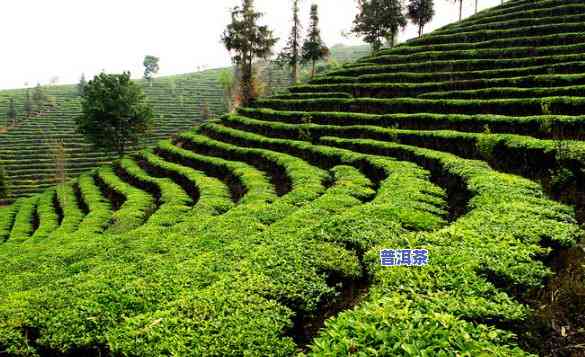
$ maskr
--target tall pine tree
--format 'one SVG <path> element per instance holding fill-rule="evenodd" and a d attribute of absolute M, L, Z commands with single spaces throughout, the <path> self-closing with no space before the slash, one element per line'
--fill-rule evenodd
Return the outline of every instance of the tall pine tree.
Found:
<path fill-rule="evenodd" d="M 430 22 L 435 14 L 434 8 L 434 4 L 433 0 L 410 0 L 407 10 L 407 15 L 415 25 L 418 25 L 418 33 L 419 37 L 423 34 L 424 26 L 429 22 Z"/>
<path fill-rule="evenodd" d="M 293 0 L 293 15 L 291 32 L 286 45 L 280 53 L 277 59 L 277 63 L 282 66 L 290 66 L 291 70 L 291 83 L 296 84 L 298 81 L 298 76 L 299 64 L 301 61 L 301 34 L 302 28 L 299 17 L 299 4 L 300 0 Z"/>
<path fill-rule="evenodd" d="M 232 59 L 233 63 L 239 66 L 241 71 L 240 90 L 240 103 L 244 105 L 248 104 L 256 95 L 254 88 L 253 65 L 255 58 L 267 58 L 271 53 L 272 48 L 278 39 L 273 36 L 273 32 L 266 26 L 262 26 L 258 25 L 258 21 L 264 14 L 255 11 L 253 0 L 243 0 L 242 6 L 237 6 L 232 9 L 231 14 L 232 21 L 227 27 L 221 38 L 225 46 L 232 54 Z"/>
<path fill-rule="evenodd" d="M 377 51 L 382 47 L 384 38 L 389 43 L 390 47 L 394 47 L 394 42 L 399 30 L 405 27 L 407 23 L 402 10 L 401 0 L 358 0 L 359 12 L 354 20 L 352 30 L 353 33 L 363 36 L 364 41 L 371 44 L 373 52 Z"/>
<path fill-rule="evenodd" d="M 82 73 L 80 80 L 77 86 L 78 95 L 81 96 L 83 96 L 85 92 L 85 88 L 87 85 L 87 81 L 85 77 L 84 73 Z"/>
<path fill-rule="evenodd" d="M 33 103 L 30 95 L 30 91 L 28 88 L 25 93 L 24 110 L 26 114 L 27 118 L 31 116 L 33 112 L 34 108 L 33 107 Z"/>
<path fill-rule="evenodd" d="M 314 4 L 311 6 L 310 23 L 307 37 L 303 43 L 302 54 L 302 63 L 312 63 L 311 79 L 315 74 L 315 68 L 316 62 L 329 56 L 330 52 L 328 48 L 323 41 L 320 34 L 318 10 L 318 5 Z"/>

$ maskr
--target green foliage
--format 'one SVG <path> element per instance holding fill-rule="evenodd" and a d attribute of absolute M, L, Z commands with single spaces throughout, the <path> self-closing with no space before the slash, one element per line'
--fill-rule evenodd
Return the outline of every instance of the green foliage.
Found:
<path fill-rule="evenodd" d="M 314 4 L 311 7 L 309 30 L 306 38 L 302 46 L 302 63 L 312 63 L 311 78 L 313 78 L 315 74 L 315 66 L 317 61 L 325 59 L 329 57 L 330 51 L 323 41 L 321 37 L 319 25 L 318 5 Z"/>
<path fill-rule="evenodd" d="M 221 38 L 227 50 L 232 53 L 232 59 L 233 63 L 239 66 L 241 71 L 241 77 L 240 81 L 241 91 L 241 104 L 247 104 L 254 99 L 256 95 L 253 90 L 253 63 L 256 58 L 265 58 L 271 54 L 272 48 L 278 39 L 274 37 L 272 32 L 266 25 L 258 25 L 258 21 L 264 14 L 255 11 L 253 0 L 243 0 L 242 5 L 234 7 L 231 11 L 231 23 L 228 25 Z"/>
<path fill-rule="evenodd" d="M 293 13 L 291 32 L 285 46 L 278 55 L 276 62 L 282 66 L 289 66 L 291 70 L 291 83 L 296 84 L 299 79 L 299 64 L 301 63 L 302 47 L 301 37 L 302 27 L 299 16 L 299 0 L 292 0 L 293 4 L 292 15 Z"/>
<path fill-rule="evenodd" d="M 383 40 L 387 40 L 393 48 L 395 38 L 401 28 L 404 28 L 407 24 L 406 19 L 402 11 L 402 6 L 400 0 L 359 0 L 359 12 L 353 23 L 352 32 L 363 37 L 365 42 L 371 44 L 373 52 L 377 52 L 383 45 Z"/>
<path fill-rule="evenodd" d="M 106 150 L 116 152 L 119 157 L 123 156 L 129 144 L 136 144 L 147 133 L 151 126 L 153 117 L 152 109 L 147 102 L 142 88 L 130 80 L 130 72 L 119 75 L 109 75 L 104 73 L 100 74 L 88 83 L 81 101 L 83 115 L 76 119 L 78 130 L 93 144 Z"/>
<path fill-rule="evenodd" d="M 32 99 L 37 111 L 41 111 L 42 107 L 47 104 L 48 100 L 47 94 L 46 93 L 43 87 L 42 88 L 40 84 L 36 84 L 38 85 L 33 89 L 33 92 Z"/>
<path fill-rule="evenodd" d="M 143 64 L 145 68 L 144 73 L 144 79 L 148 80 L 151 85 L 152 85 L 152 81 L 153 75 L 157 74 L 160 68 L 159 67 L 159 58 L 154 56 L 148 55 L 144 58 Z"/>
<path fill-rule="evenodd" d="M 467 21 L 352 64 L 283 93 L 177 135 L 154 146 L 82 175 L 77 179 L 0 209 L 0 353 L 19 356 L 50 354 L 256 356 L 435 355 L 444 356 L 526 356 L 551 342 L 530 327 L 536 321 L 541 304 L 526 304 L 554 275 L 547 262 L 584 238 L 573 207 L 552 201 L 549 188 L 581 198 L 578 185 L 585 165 L 583 96 L 560 96 L 585 84 L 577 46 L 555 55 L 561 46 L 582 43 L 582 35 L 551 38 L 545 33 L 583 28 L 558 16 L 558 26 L 546 23 L 543 36 L 516 37 L 526 33 L 527 16 L 552 15 L 570 3 L 585 14 L 585 6 L 576 0 L 513 1 L 502 7 L 477 14 Z M 417 267 L 381 267 L 379 250 L 388 249 L 429 249 L 429 265 Z M 313 316 L 329 318 L 305 349 L 298 345 L 306 320 L 314 327 Z M 540 58 L 523 55 L 514 43 L 535 45 Z M 180 76 L 181 96 L 192 113 L 194 103 Z M 145 91 L 168 93 L 163 79 Z M 58 98 L 59 108 L 78 99 L 72 95 Z M 156 113 L 161 122 L 173 118 L 172 110 Z M 502 43 L 514 49 L 497 54 Z M 211 97 L 198 92 L 200 104 Z M 216 71 L 207 83 L 219 83 Z M 491 26 L 504 20 L 517 25 Z"/>
<path fill-rule="evenodd" d="M 233 106 L 235 81 L 235 77 L 233 71 L 229 69 L 224 69 L 218 73 L 218 80 L 223 90 L 224 102 L 226 107 L 226 111 L 230 112 L 234 109 Z"/>
<path fill-rule="evenodd" d="M 434 5 L 434 0 L 410 0 L 407 7 L 407 16 L 414 24 L 418 26 L 418 32 L 419 38 L 423 33 L 424 26 L 431 21 L 435 14 Z"/>
<path fill-rule="evenodd" d="M 24 109 L 25 115 L 26 113 L 27 118 L 31 116 L 34 110 L 32 98 L 30 96 L 30 92 L 28 88 L 25 93 Z"/>
<path fill-rule="evenodd" d="M 84 96 L 85 92 L 85 88 L 87 85 L 87 81 L 83 72 L 77 85 L 77 92 L 80 97 Z"/>

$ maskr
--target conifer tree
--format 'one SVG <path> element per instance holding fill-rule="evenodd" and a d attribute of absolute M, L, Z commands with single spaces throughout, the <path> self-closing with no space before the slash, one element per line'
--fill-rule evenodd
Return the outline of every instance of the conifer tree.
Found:
<path fill-rule="evenodd" d="M 85 87 L 87 86 L 87 82 L 84 73 L 82 73 L 80 80 L 77 86 L 78 95 L 81 96 L 83 96 L 85 92 Z"/>
<path fill-rule="evenodd" d="M 25 93 L 24 110 L 26 114 L 27 118 L 31 116 L 33 112 L 34 108 L 33 107 L 33 103 L 30 95 L 30 91 L 28 88 Z"/>
<path fill-rule="evenodd" d="M 43 105 L 47 102 L 48 98 L 43 89 L 39 83 L 37 83 L 37 84 L 33 91 L 33 97 L 32 95 L 33 102 L 36 107 L 37 111 L 41 110 Z"/>
<path fill-rule="evenodd" d="M 258 25 L 258 21 L 264 14 L 255 11 L 253 0 L 243 0 L 242 5 L 234 7 L 231 11 L 231 22 L 227 27 L 221 37 L 226 49 L 232 53 L 232 59 L 233 63 L 240 67 L 241 74 L 240 87 L 240 102 L 243 106 L 247 104 L 257 96 L 254 90 L 254 78 L 253 63 L 256 58 L 265 58 L 272 54 L 272 48 L 278 39 L 273 36 L 273 32 L 265 25 Z"/>
<path fill-rule="evenodd" d="M 286 45 L 280 53 L 277 59 L 277 63 L 282 66 L 290 66 L 291 70 L 291 83 L 295 84 L 298 82 L 299 72 L 299 64 L 301 61 L 301 53 L 302 49 L 301 44 L 301 34 L 302 28 L 299 17 L 299 0 L 293 0 L 293 11 L 292 26 L 290 35 Z"/>
<path fill-rule="evenodd" d="M 422 36 L 424 27 L 427 23 L 431 21 L 435 13 L 434 8 L 434 4 L 433 0 L 410 0 L 407 10 L 407 16 L 414 24 L 418 26 L 418 37 Z"/>
<path fill-rule="evenodd" d="M 319 24 L 318 5 L 314 4 L 311 6 L 310 23 L 307 37 L 303 44 L 302 59 L 303 63 L 312 63 L 311 78 L 313 78 L 315 74 L 315 66 L 316 62 L 329 56 L 330 51 L 321 38 Z"/>

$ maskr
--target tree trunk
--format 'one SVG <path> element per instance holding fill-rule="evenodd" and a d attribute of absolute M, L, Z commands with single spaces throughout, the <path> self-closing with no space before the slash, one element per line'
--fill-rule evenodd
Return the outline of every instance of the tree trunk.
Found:
<path fill-rule="evenodd" d="M 312 67 L 311 78 L 313 78 L 315 74 L 315 66 L 316 62 L 314 59 L 312 62 Z"/>
<path fill-rule="evenodd" d="M 420 23 L 419 24 L 418 36 L 421 37 L 423 33 L 423 31 L 424 25 Z"/>
<path fill-rule="evenodd" d="M 460 4 L 459 9 L 459 21 L 463 20 L 462 19 L 462 1 L 464 0 L 459 0 Z"/>
<path fill-rule="evenodd" d="M 292 73 L 291 75 L 292 79 L 292 83 L 293 85 L 298 83 L 298 65 L 296 62 L 292 67 Z"/>
<path fill-rule="evenodd" d="M 478 1 L 480 0 L 475 0 L 475 11 L 476 15 L 478 11 Z"/>

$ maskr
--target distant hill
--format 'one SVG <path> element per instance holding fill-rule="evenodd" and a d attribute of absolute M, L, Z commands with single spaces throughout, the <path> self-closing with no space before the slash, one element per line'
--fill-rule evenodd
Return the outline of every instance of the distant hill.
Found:
<path fill-rule="evenodd" d="M 11 199 L 38 192 L 56 183 L 56 163 L 54 149 L 62 141 L 65 151 L 65 170 L 67 177 L 73 178 L 85 171 L 112 160 L 110 155 L 97 151 L 80 135 L 75 132 L 74 118 L 80 113 L 80 104 L 76 85 L 44 86 L 47 96 L 54 98 L 54 108 L 48 109 L 28 119 L 24 117 L 23 105 L 26 89 L 0 91 L 0 163 L 4 165 L 10 182 Z M 218 116 L 226 112 L 223 91 L 218 81 L 218 75 L 224 68 L 158 78 L 153 83 L 152 87 L 143 81 L 139 81 L 153 106 L 155 114 L 155 127 L 151 137 L 147 138 L 141 147 L 147 146 L 200 123 L 203 104 L 206 102 L 213 116 Z M 265 67 L 262 76 L 269 88 L 269 94 L 277 93 L 289 85 L 287 71 L 275 65 Z M 349 46 L 337 45 L 332 47 L 332 58 L 338 63 L 350 62 L 368 53 L 368 46 Z M 17 126 L 9 129 L 7 114 L 10 98 L 14 98 L 19 112 Z"/>

